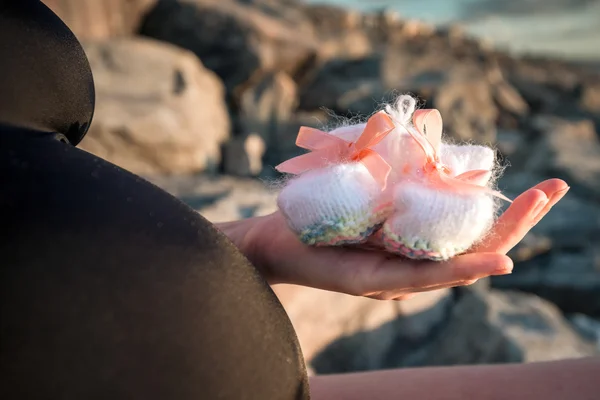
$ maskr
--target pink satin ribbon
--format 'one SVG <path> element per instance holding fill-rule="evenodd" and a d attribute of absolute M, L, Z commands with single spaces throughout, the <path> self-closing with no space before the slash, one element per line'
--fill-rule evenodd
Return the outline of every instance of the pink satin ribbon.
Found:
<path fill-rule="evenodd" d="M 349 142 L 341 138 L 313 128 L 303 127 L 301 128 L 296 141 L 296 145 L 312 152 L 285 161 L 275 168 L 280 172 L 294 174 L 300 174 L 309 170 L 325 167 L 332 164 L 355 161 L 362 163 L 384 191 L 387 185 L 387 180 L 391 170 L 390 166 L 372 147 L 382 141 L 395 127 L 392 120 L 385 112 L 381 111 L 371 117 L 368 121 L 363 132 L 355 142 Z"/>
<path fill-rule="evenodd" d="M 425 110 L 416 110 L 413 115 L 413 124 L 417 132 L 410 129 L 407 130 L 423 151 L 426 159 L 423 171 L 428 181 L 436 187 L 457 192 L 482 191 L 495 196 L 512 203 L 512 201 L 498 191 L 489 188 L 475 183 L 485 177 L 488 179 L 492 172 L 488 170 L 473 170 L 465 172 L 457 176 L 451 176 L 451 170 L 441 162 L 438 152 L 441 143 L 442 129 L 443 125 L 441 115 L 438 110 L 432 109 Z"/>

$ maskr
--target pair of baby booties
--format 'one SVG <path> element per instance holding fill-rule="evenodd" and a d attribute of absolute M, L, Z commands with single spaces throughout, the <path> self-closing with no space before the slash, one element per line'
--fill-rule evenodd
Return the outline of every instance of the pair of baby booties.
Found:
<path fill-rule="evenodd" d="M 316 246 L 369 245 L 409 258 L 443 261 L 465 252 L 486 235 L 494 221 L 499 198 L 508 199 L 490 188 L 496 163 L 494 151 L 488 147 L 476 145 L 458 145 L 441 143 L 442 121 L 438 110 L 416 110 L 416 99 L 409 96 L 400 96 L 394 104 L 375 114 L 366 123 L 339 128 L 327 133 L 305 127 L 301 128 L 296 144 L 310 152 L 285 162 L 276 167 L 278 171 L 295 175 L 283 188 L 278 197 L 278 206 L 291 228 L 305 244 Z"/>

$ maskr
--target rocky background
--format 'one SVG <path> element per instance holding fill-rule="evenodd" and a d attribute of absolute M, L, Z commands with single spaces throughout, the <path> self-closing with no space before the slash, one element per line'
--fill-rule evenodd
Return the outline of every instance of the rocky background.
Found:
<path fill-rule="evenodd" d="M 436 28 L 386 12 L 368 15 L 327 6 L 310 6 L 295 0 L 46 0 L 84 42 L 97 82 L 97 110 L 92 128 L 80 147 L 149 179 L 178 196 L 214 222 L 267 214 L 275 210 L 276 194 L 263 183 L 277 176 L 272 166 L 299 153 L 293 142 L 301 124 L 321 128 L 338 124 L 340 117 L 366 116 L 399 93 L 409 92 L 419 96 L 428 107 L 438 107 L 444 118 L 446 131 L 456 139 L 493 144 L 510 167 L 499 185 L 511 197 L 547 177 L 565 178 L 573 189 L 511 254 L 516 262 L 515 273 L 470 287 L 425 294 L 404 302 L 383 302 L 298 287 L 282 286 L 275 288 L 297 329 L 308 362 L 314 372 L 323 373 L 411 366 L 519 362 L 588 356 L 600 352 L 600 72 L 592 67 L 551 59 L 518 59 L 493 49 L 489 44 L 465 36 L 460 27 Z"/>

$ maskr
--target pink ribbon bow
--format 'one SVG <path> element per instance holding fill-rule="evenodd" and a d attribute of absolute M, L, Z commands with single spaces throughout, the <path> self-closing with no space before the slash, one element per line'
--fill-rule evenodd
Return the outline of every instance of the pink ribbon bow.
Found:
<path fill-rule="evenodd" d="M 441 162 L 438 152 L 439 147 L 441 143 L 442 129 L 443 125 L 441 115 L 438 110 L 432 109 L 427 110 L 416 110 L 413 115 L 413 124 L 417 132 L 408 129 L 410 135 L 414 138 L 425 154 L 426 160 L 423 171 L 428 180 L 435 186 L 440 188 L 452 190 L 459 192 L 476 191 L 483 191 L 507 201 L 512 202 L 511 200 L 499 192 L 475 183 L 483 180 L 487 181 L 491 173 L 489 170 L 473 170 L 465 172 L 457 176 L 451 176 L 451 170 Z"/>
<path fill-rule="evenodd" d="M 357 161 L 363 164 L 383 190 L 385 190 L 391 169 L 390 165 L 376 152 L 370 148 L 383 140 L 395 127 L 392 120 L 385 112 L 381 111 L 371 117 L 368 121 L 365 128 L 359 138 L 354 142 L 349 142 L 341 138 L 313 128 L 301 127 L 296 142 L 297 146 L 311 151 L 310 153 L 304 154 L 286 161 L 275 167 L 280 172 L 295 174 L 300 174 L 309 170 L 320 168 L 336 163 Z"/>

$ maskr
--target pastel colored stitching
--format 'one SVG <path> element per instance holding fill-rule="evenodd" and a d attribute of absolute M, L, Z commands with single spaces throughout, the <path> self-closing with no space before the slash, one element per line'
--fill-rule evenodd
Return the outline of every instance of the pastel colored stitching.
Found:
<path fill-rule="evenodd" d="M 447 260 L 458 254 L 463 253 L 468 248 L 452 247 L 437 249 L 432 249 L 430 244 L 425 241 L 420 239 L 409 241 L 395 234 L 386 226 L 378 234 L 386 249 L 391 252 L 413 259 L 426 259 L 436 261 L 442 261 Z"/>
<path fill-rule="evenodd" d="M 340 218 L 328 223 L 321 222 L 305 229 L 300 232 L 299 237 L 302 242 L 309 245 L 322 246 L 329 246 L 355 244 L 363 243 L 376 231 L 381 227 L 383 218 L 392 210 L 387 208 L 366 218 L 359 214 L 353 218 Z"/>

